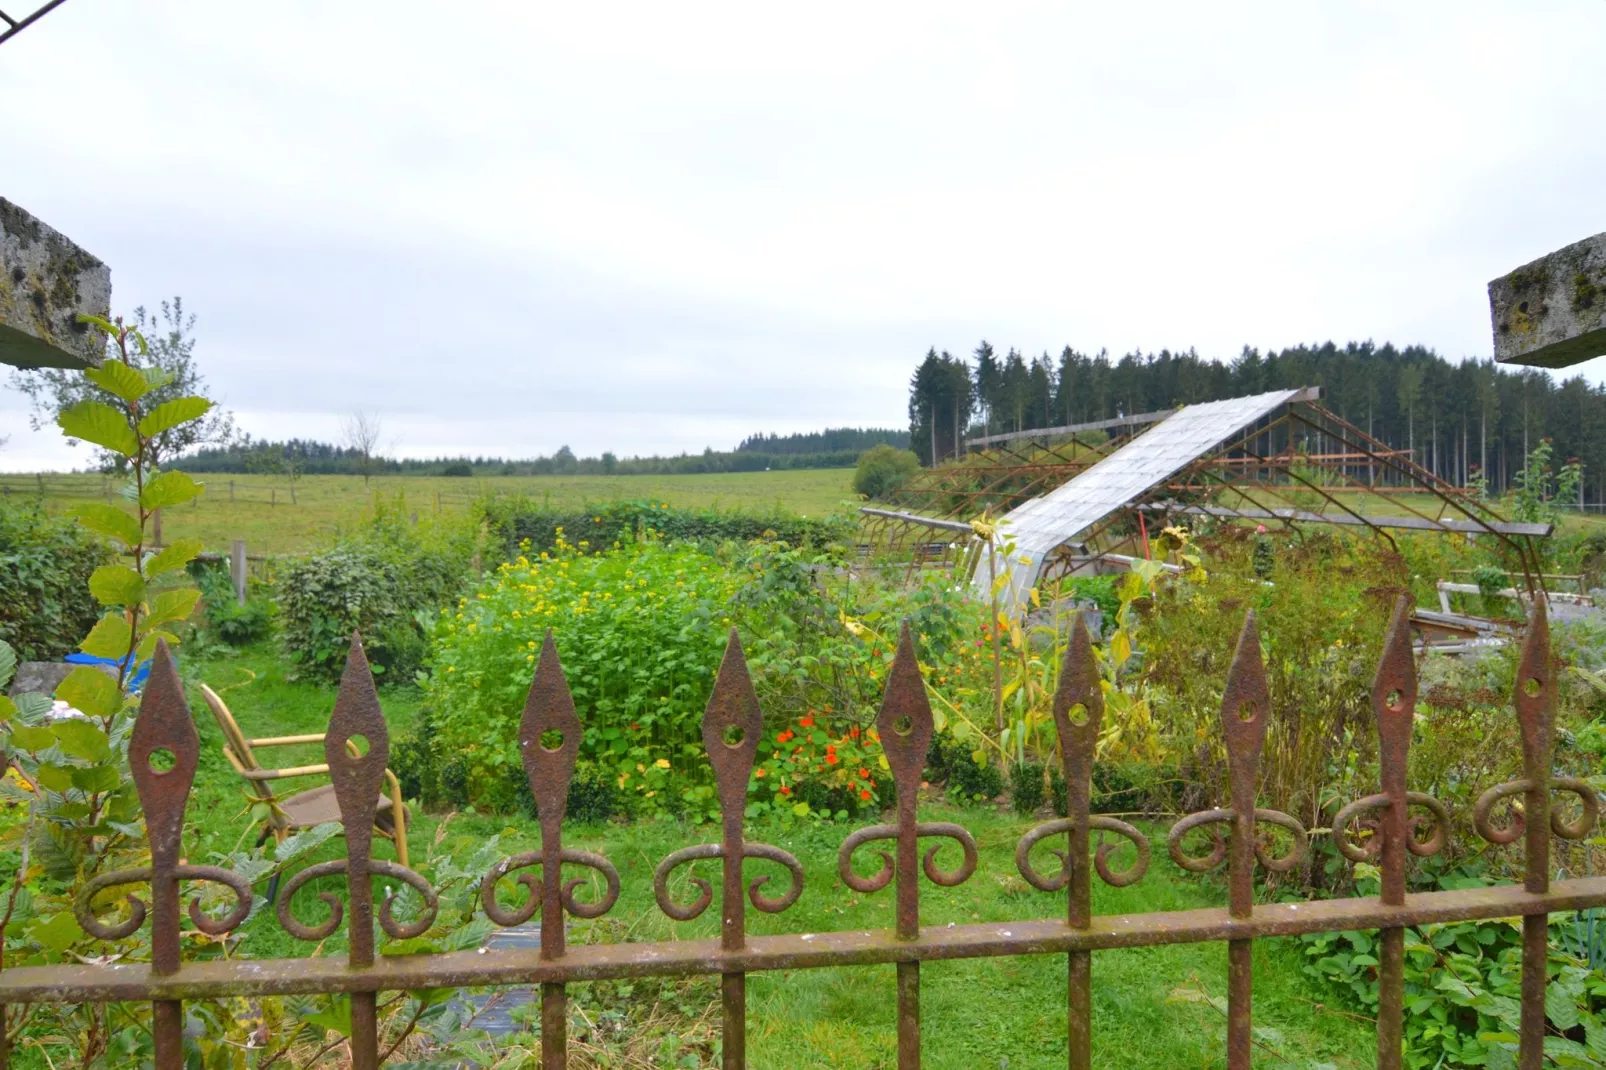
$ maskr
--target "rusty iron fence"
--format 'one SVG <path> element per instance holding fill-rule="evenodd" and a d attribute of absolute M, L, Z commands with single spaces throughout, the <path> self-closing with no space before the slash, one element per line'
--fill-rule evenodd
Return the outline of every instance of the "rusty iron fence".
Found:
<path fill-rule="evenodd" d="M 1229 984 L 1226 1064 L 1234 1069 L 1251 1065 L 1252 942 L 1259 937 L 1380 929 L 1378 1066 L 1400 1067 L 1402 1059 L 1404 926 L 1520 915 L 1524 925 L 1519 1066 L 1535 1070 L 1543 1059 L 1548 914 L 1606 904 L 1606 877 L 1550 881 L 1552 839 L 1583 839 L 1598 817 L 1597 795 L 1585 781 L 1552 774 L 1553 709 L 1558 679 L 1542 600 L 1529 621 L 1513 700 L 1522 738 L 1524 776 L 1484 791 L 1473 812 L 1476 831 L 1492 844 L 1525 843 L 1524 884 L 1406 894 L 1407 860 L 1439 852 L 1450 833 L 1450 816 L 1436 799 L 1407 789 L 1406 773 L 1417 689 L 1405 600 L 1394 613 L 1371 693 L 1379 737 L 1380 791 L 1344 805 L 1333 821 L 1334 840 L 1347 859 L 1374 862 L 1382 872 L 1380 896 L 1256 904 L 1255 866 L 1278 873 L 1299 864 L 1309 832 L 1290 815 L 1256 807 L 1256 782 L 1271 707 L 1254 616 L 1245 621 L 1225 684 L 1222 719 L 1229 764 L 1230 806 L 1185 816 L 1168 833 L 1168 854 L 1186 871 L 1204 872 L 1226 864 L 1229 892 L 1227 908 L 1095 917 L 1091 910 L 1092 874 L 1117 887 L 1143 879 L 1152 849 L 1144 832 L 1113 817 L 1090 814 L 1090 778 L 1104 704 L 1090 636 L 1078 617 L 1053 708 L 1068 791 L 1068 817 L 1039 824 L 1020 839 L 1015 860 L 1024 880 L 1045 893 L 1067 892 L 1068 911 L 1058 919 L 921 927 L 920 875 L 941 888 L 962 884 L 977 870 L 977 844 L 960 824 L 919 821 L 915 805 L 934 724 L 911 637 L 904 628 L 876 724 L 896 788 L 896 820 L 847 835 L 838 854 L 838 875 L 850 889 L 869 894 L 892 886 L 895 924 L 886 930 L 747 935 L 745 908 L 779 914 L 800 898 L 806 874 L 792 854 L 745 838 L 744 811 L 763 719 L 734 631 L 702 723 L 723 817 L 720 842 L 683 848 L 663 859 L 655 874 L 656 901 L 671 918 L 689 921 L 710 907 L 717 892 L 695 876 L 696 901 L 677 904 L 670 895 L 670 872 L 695 860 L 721 860 L 719 939 L 565 946 L 564 915 L 598 918 L 619 898 L 619 876 L 608 858 L 562 845 L 565 804 L 582 730 L 550 633 L 542 650 L 519 728 L 523 763 L 538 806 L 541 848 L 506 859 L 484 876 L 479 892 L 485 913 L 498 926 L 520 925 L 541 914 L 540 947 L 375 958 L 375 924 L 397 939 L 425 932 L 436 910 L 436 895 L 421 874 L 372 856 L 372 826 L 388 753 L 386 726 L 360 642 L 355 637 L 324 745 L 345 829 L 346 858 L 308 866 L 289 880 L 276 907 L 279 923 L 301 940 L 323 940 L 348 919 L 349 953 L 343 958 L 181 961 L 180 883 L 218 881 L 233 889 L 236 901 L 226 917 L 209 916 L 191 901 L 190 922 L 205 933 L 222 934 L 246 920 L 252 890 L 240 876 L 219 868 L 185 864 L 179 856 L 180 833 L 199 754 L 199 739 L 171 661 L 161 647 L 131 737 L 129 757 L 151 838 L 151 866 L 98 875 L 78 893 L 76 912 L 83 927 L 99 939 L 121 939 L 151 920 L 150 964 L 58 965 L 6 969 L 0 976 L 0 1003 L 152 1001 L 157 1067 L 181 1067 L 183 999 L 349 992 L 352 1066 L 378 1066 L 376 993 L 440 987 L 539 985 L 543 1067 L 566 1065 L 566 984 L 597 979 L 673 975 L 721 975 L 724 1067 L 746 1067 L 745 975 L 757 971 L 887 965 L 896 967 L 898 1066 L 921 1063 L 920 970 L 923 962 L 992 956 L 1067 955 L 1067 1065 L 1088 1068 L 1095 1045 L 1090 1014 L 1094 952 L 1175 943 L 1226 942 Z M 346 899 L 324 892 L 329 917 L 313 926 L 292 917 L 290 903 L 309 880 L 344 875 Z M 392 915 L 393 897 L 376 906 L 370 882 L 377 875 L 412 885 L 425 902 L 421 917 L 406 922 Z M 791 883 L 781 894 L 767 894 L 768 875 L 743 881 L 747 858 L 780 864 Z M 564 865 L 600 873 L 605 889 L 589 902 L 576 896 L 586 878 L 564 879 Z M 115 889 L 148 884 L 150 905 L 128 895 L 119 920 L 108 920 Z M 858 847 L 886 842 L 875 873 L 863 876 L 853 865 Z M 504 877 L 528 889 L 516 908 L 497 896 Z M 948 840 L 959 848 L 960 862 L 950 870 L 936 860 Z M 1031 857 L 1039 845 L 1060 859 L 1045 873 Z M 1112 853 L 1124 839 L 1136 850 L 1123 868 Z M 1552 806 L 1553 792 L 1576 795 L 1577 806 Z M 151 758 L 164 750 L 172 765 L 159 772 Z M 369 745 L 360 757 L 346 744 L 359 736 Z"/>

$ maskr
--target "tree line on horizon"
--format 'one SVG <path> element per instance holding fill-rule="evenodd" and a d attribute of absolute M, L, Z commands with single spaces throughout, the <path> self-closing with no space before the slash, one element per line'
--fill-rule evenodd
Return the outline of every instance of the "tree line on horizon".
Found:
<path fill-rule="evenodd" d="M 594 457 L 579 457 L 566 444 L 552 454 L 522 459 L 480 456 L 425 458 L 394 458 L 357 446 L 302 439 L 275 442 L 242 435 L 222 445 L 205 446 L 174 461 L 174 466 L 193 473 L 250 473 L 283 475 L 293 479 L 305 475 L 432 475 L 443 476 L 693 474 L 781 469 L 852 468 L 864 450 L 884 442 L 905 449 L 910 438 L 905 430 L 867 428 L 829 428 L 822 431 L 784 435 L 758 433 L 747 437 L 732 452 L 707 449 L 699 454 L 620 458 L 610 451 Z"/>
<path fill-rule="evenodd" d="M 1606 391 L 1576 374 L 1559 381 L 1541 369 L 1503 367 L 1490 360 L 1449 361 L 1428 347 L 1351 342 L 1341 347 L 1332 342 L 1265 351 L 1246 346 L 1236 358 L 1225 362 L 1202 357 L 1195 351 L 1088 355 L 1067 346 L 1058 354 L 1028 358 L 1012 348 L 1002 356 L 985 340 L 967 358 L 930 348 L 910 379 L 909 403 L 910 446 L 927 466 L 954 457 L 968 440 L 993 434 L 1078 424 L 1282 389 L 1320 386 L 1324 406 L 1393 448 L 1410 450 L 1417 461 L 1447 481 L 1463 486 L 1481 476 L 1493 494 L 1509 490 L 1530 451 L 1547 437 L 1558 461 L 1578 460 L 1584 464 L 1586 501 L 1606 501 Z"/>

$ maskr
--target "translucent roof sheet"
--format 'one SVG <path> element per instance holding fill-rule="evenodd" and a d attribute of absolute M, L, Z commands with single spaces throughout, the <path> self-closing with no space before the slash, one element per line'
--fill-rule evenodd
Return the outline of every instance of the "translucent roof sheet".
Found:
<path fill-rule="evenodd" d="M 1132 504 L 1249 425 L 1304 393 L 1297 388 L 1184 407 L 1123 447 L 1052 492 L 1021 505 L 1001 518 L 1004 537 L 1014 541 L 1016 558 L 1008 565 L 1009 585 L 1006 596 L 1018 605 L 1037 581 L 1043 559 L 1056 548 L 1078 536 L 1106 516 Z M 977 569 L 975 583 L 979 590 L 988 586 L 986 567 Z"/>

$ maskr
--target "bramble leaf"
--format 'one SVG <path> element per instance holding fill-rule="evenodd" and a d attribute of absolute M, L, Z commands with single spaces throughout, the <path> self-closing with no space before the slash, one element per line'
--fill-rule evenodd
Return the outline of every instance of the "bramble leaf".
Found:
<path fill-rule="evenodd" d="M 199 600 L 200 596 L 199 590 L 192 588 L 182 588 L 163 592 L 151 598 L 149 611 L 145 623 L 148 628 L 175 621 L 182 621 L 190 616 Z"/>
<path fill-rule="evenodd" d="M 131 459 L 139 452 L 138 438 L 122 413 L 104 402 L 85 401 L 71 407 L 58 414 L 57 422 L 67 436 L 89 442 Z"/>
<path fill-rule="evenodd" d="M 1564 1032 L 1575 1028 L 1579 1022 L 1577 1002 L 1576 997 L 1558 984 L 1546 985 L 1545 993 L 1546 1016 L 1557 1029 Z"/>
<path fill-rule="evenodd" d="M 98 726 L 86 720 L 71 718 L 55 723 L 53 730 L 63 753 L 86 761 L 97 762 L 106 760 L 111 754 L 106 733 Z"/>
<path fill-rule="evenodd" d="M 46 750 L 55 745 L 56 736 L 48 727 L 38 726 L 16 726 L 11 733 L 11 744 L 15 747 L 32 753 Z"/>
<path fill-rule="evenodd" d="M 76 513 L 77 521 L 92 531 L 117 539 L 131 547 L 142 542 L 142 535 L 138 519 L 123 510 L 111 505 L 97 503 L 79 507 Z"/>
<path fill-rule="evenodd" d="M 39 920 L 28 932 L 29 937 L 42 946 L 51 951 L 59 954 L 65 951 L 78 941 L 84 938 L 85 934 L 70 911 Z"/>
<path fill-rule="evenodd" d="M 204 543 L 197 539 L 181 539 L 175 541 L 147 561 L 145 569 L 148 578 L 165 571 L 183 568 L 201 552 Z"/>
<path fill-rule="evenodd" d="M 120 778 L 117 770 L 114 766 L 98 765 L 92 767 L 73 770 L 71 774 L 72 786 L 91 794 L 97 794 L 115 790 L 119 786 Z"/>
<path fill-rule="evenodd" d="M 119 614 L 108 614 L 100 619 L 80 645 L 82 651 L 93 656 L 120 660 L 128 654 L 132 641 L 132 633 L 126 618 Z"/>
<path fill-rule="evenodd" d="M 212 408 L 212 402 L 202 397 L 188 396 L 170 400 L 159 405 L 146 414 L 139 423 L 139 433 L 147 438 L 153 438 L 166 431 L 204 416 Z"/>
<path fill-rule="evenodd" d="M 73 770 L 69 767 L 46 763 L 39 766 L 36 779 L 38 784 L 49 790 L 61 793 L 65 792 L 73 786 Z"/>
<path fill-rule="evenodd" d="M 134 402 L 151 390 L 152 386 L 138 370 L 119 360 L 109 358 L 98 367 L 86 370 L 84 374 L 90 381 L 127 402 Z"/>
<path fill-rule="evenodd" d="M 55 708 L 52 696 L 31 692 L 16 695 L 13 700 L 18 715 L 24 723 L 33 724 L 42 720 Z"/>
<path fill-rule="evenodd" d="M 143 600 L 145 592 L 144 581 L 137 572 L 127 566 L 115 565 L 107 565 L 97 568 L 90 578 L 89 587 L 92 595 L 105 606 L 136 606 Z"/>
<path fill-rule="evenodd" d="M 140 504 L 146 511 L 181 504 L 198 496 L 203 490 L 203 486 L 183 471 L 170 470 L 158 475 L 147 483 L 140 495 Z"/>
<path fill-rule="evenodd" d="M 121 704 L 121 695 L 116 681 L 96 667 L 81 665 L 74 668 L 56 689 L 55 696 L 86 715 L 93 717 L 109 717 Z M 58 736 L 62 727 L 69 724 L 87 724 L 87 722 L 64 721 L 57 724 Z M 105 733 L 100 733 L 103 743 Z"/>

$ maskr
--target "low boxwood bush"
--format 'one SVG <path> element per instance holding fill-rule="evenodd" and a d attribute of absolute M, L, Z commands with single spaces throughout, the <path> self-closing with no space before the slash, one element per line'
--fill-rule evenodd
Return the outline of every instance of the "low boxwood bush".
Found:
<path fill-rule="evenodd" d="M 782 541 L 793 547 L 822 547 L 852 538 L 853 522 L 844 516 L 808 517 L 784 511 L 761 513 L 680 508 L 653 501 L 611 502 L 579 509 L 554 507 L 525 497 L 494 497 L 481 502 L 480 508 L 492 537 L 511 559 L 524 547 L 527 553 L 553 552 L 561 537 L 571 549 L 599 551 L 618 542 L 656 534 L 666 541 L 745 542 L 762 539 Z"/>
<path fill-rule="evenodd" d="M 50 517 L 35 505 L 0 504 L 0 639 L 12 645 L 19 660 L 53 660 L 73 651 L 99 617 L 99 607 L 88 591 L 88 579 L 95 569 L 111 559 L 109 547 L 72 520 Z"/>
<path fill-rule="evenodd" d="M 1011 801 L 1015 811 L 1023 816 L 1032 814 L 1042 807 L 1047 794 L 1045 786 L 1045 768 L 1043 764 L 1031 761 L 1016 762 L 1011 766 L 1010 778 Z"/>
<path fill-rule="evenodd" d="M 994 799 L 1004 791 L 1004 774 L 997 764 L 976 762 L 971 746 L 955 739 L 947 733 L 936 733 L 927 760 L 927 780 L 944 783 L 951 798 L 963 804 L 980 803 Z"/>

